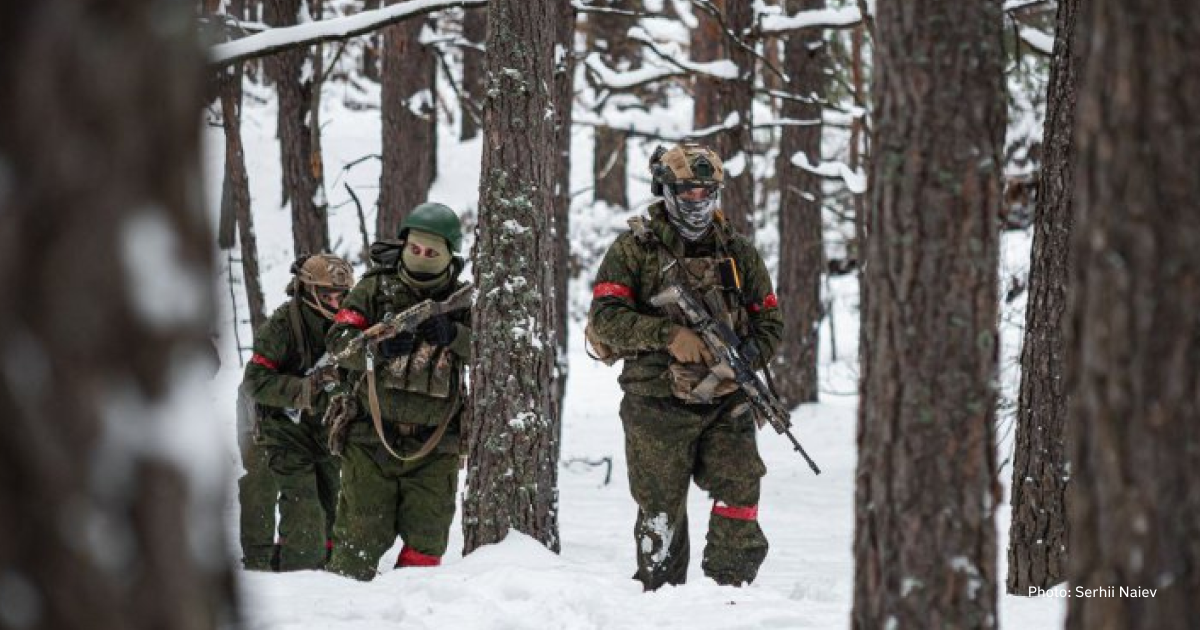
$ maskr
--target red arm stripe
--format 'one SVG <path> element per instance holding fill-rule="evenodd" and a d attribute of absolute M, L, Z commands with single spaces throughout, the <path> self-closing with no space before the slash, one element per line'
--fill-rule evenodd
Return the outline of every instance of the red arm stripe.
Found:
<path fill-rule="evenodd" d="M 746 310 L 752 314 L 756 314 L 765 309 L 773 309 L 778 307 L 778 300 L 776 294 L 772 293 L 766 296 L 761 303 L 752 303 L 746 306 Z"/>
<path fill-rule="evenodd" d="M 257 353 L 254 353 L 251 358 L 251 362 L 260 365 L 273 371 L 278 371 L 278 364 L 275 362 Z"/>
<path fill-rule="evenodd" d="M 337 323 L 347 324 L 361 330 L 368 328 L 368 323 L 364 315 L 352 309 L 341 309 L 336 315 L 334 321 Z"/>
<path fill-rule="evenodd" d="M 633 291 L 630 287 L 616 283 L 606 283 L 598 283 L 594 288 L 593 295 L 593 299 L 605 297 L 617 297 L 632 301 L 634 296 Z"/>

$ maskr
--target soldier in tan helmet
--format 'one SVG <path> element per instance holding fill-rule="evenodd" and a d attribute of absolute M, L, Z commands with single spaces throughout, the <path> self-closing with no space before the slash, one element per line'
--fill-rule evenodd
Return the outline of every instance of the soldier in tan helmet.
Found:
<path fill-rule="evenodd" d="M 353 269 L 344 259 L 328 254 L 300 257 L 292 266 L 293 279 L 287 290 L 291 299 L 276 310 L 255 334 L 254 352 L 244 374 L 243 389 L 258 405 L 255 439 L 265 452 L 268 465 L 279 494 L 279 571 L 323 568 L 333 543 L 332 531 L 340 482 L 338 461 L 328 451 L 326 429 L 322 424 L 325 409 L 343 374 L 333 366 L 312 369 L 326 352 L 325 337 L 346 294 L 354 284 Z M 247 560 L 247 568 L 261 568 L 261 560 L 255 567 Z"/>
<path fill-rule="evenodd" d="M 741 339 L 740 352 L 758 369 L 773 355 L 781 339 L 783 322 L 765 264 L 749 239 L 733 231 L 720 212 L 720 193 L 724 177 L 722 160 L 711 149 L 697 144 L 682 144 L 665 151 L 660 147 L 651 159 L 652 191 L 662 199 L 650 207 L 648 216 L 630 220 L 631 230 L 619 236 L 606 254 L 595 281 L 587 335 L 605 361 L 625 360 L 619 382 L 625 394 L 619 410 L 624 427 L 630 489 L 639 509 L 634 529 L 638 566 L 635 576 L 649 590 L 686 581 L 689 558 L 687 495 L 692 480 L 713 499 L 702 566 L 704 574 L 721 584 L 739 585 L 753 581 L 767 553 L 768 543 L 757 519 L 761 477 L 766 473 L 756 447 L 756 426 L 750 406 L 734 381 L 707 379 L 714 360 L 701 338 L 689 326 L 681 311 L 654 307 L 649 300 L 669 285 L 679 284 L 703 301 L 712 316 L 727 323 Z"/>

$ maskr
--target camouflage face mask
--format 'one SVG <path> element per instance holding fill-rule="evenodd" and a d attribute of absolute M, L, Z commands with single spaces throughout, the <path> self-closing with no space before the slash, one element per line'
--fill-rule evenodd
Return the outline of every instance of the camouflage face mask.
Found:
<path fill-rule="evenodd" d="M 664 199 L 667 211 L 668 221 L 686 241 L 696 241 L 704 237 L 708 232 L 712 224 L 719 198 L 719 194 L 713 194 L 704 199 L 696 201 L 689 201 L 679 198 L 669 186 L 664 192 Z"/>

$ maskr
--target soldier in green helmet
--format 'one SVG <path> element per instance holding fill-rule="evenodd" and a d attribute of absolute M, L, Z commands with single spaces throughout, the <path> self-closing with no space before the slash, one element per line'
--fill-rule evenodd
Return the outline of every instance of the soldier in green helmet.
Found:
<path fill-rule="evenodd" d="M 332 544 L 331 534 L 339 487 L 338 462 L 327 449 L 327 431 L 321 423 L 332 393 L 343 376 L 335 366 L 313 369 L 325 352 L 325 337 L 346 293 L 354 283 L 353 270 L 345 260 L 328 254 L 301 257 L 291 266 L 294 277 L 287 290 L 292 299 L 277 309 L 255 334 L 254 353 L 244 373 L 243 390 L 259 405 L 257 435 L 279 493 L 279 571 L 318 569 L 323 567 Z M 262 568 L 259 563 L 247 564 L 247 568 Z"/>
<path fill-rule="evenodd" d="M 343 362 L 355 387 L 355 402 L 341 450 L 343 483 L 334 535 L 337 543 L 328 569 L 364 581 L 376 576 L 379 559 L 400 537 L 404 543 L 396 567 L 438 566 L 445 552 L 455 508 L 459 466 L 459 436 L 464 383 L 463 369 L 471 357 L 471 332 L 468 309 L 428 318 L 415 333 L 404 333 L 367 348 Z M 426 203 L 415 208 L 402 223 L 397 240 L 376 243 L 371 250 L 375 265 L 349 293 L 327 338 L 331 353 L 343 350 L 361 332 L 390 314 L 398 314 L 426 299 L 443 300 L 464 284 L 458 277 L 465 263 L 459 255 L 463 232 L 457 214 L 442 204 Z M 373 370 L 367 371 L 367 351 L 371 352 Z M 378 414 L 382 435 L 376 430 L 373 414 Z"/>
<path fill-rule="evenodd" d="M 711 388 L 710 368 L 715 363 L 707 347 L 675 306 L 659 309 L 649 300 L 671 284 L 680 284 L 701 300 L 712 315 L 734 329 L 742 341 L 740 351 L 760 368 L 772 357 L 781 339 L 783 322 L 765 264 L 750 240 L 730 229 L 719 208 L 724 175 L 722 161 L 711 149 L 695 144 L 685 144 L 654 152 L 651 162 L 654 192 L 662 198 L 648 209 L 650 216 L 631 219 L 631 230 L 619 236 L 606 254 L 595 280 L 587 336 L 605 360 L 625 359 L 619 382 L 625 394 L 619 409 L 624 427 L 630 489 L 639 509 L 634 529 L 638 564 L 635 576 L 647 590 L 686 582 L 689 554 L 686 497 L 692 480 L 713 499 L 702 566 L 704 573 L 720 584 L 739 585 L 753 581 L 767 553 L 768 542 L 757 521 L 761 477 L 767 472 L 756 447 L 756 425 L 750 406 L 734 381 L 725 379 L 701 396 L 697 387 L 702 383 Z"/>

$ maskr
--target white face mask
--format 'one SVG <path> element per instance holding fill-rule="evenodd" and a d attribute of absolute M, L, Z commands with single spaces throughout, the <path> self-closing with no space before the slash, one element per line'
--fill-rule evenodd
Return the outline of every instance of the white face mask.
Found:
<path fill-rule="evenodd" d="M 714 194 L 702 200 L 696 201 L 688 201 L 678 198 L 669 187 L 664 192 L 664 198 L 669 222 L 686 241 L 696 241 L 704 237 L 708 232 L 712 224 L 719 197 L 719 193 Z"/>

